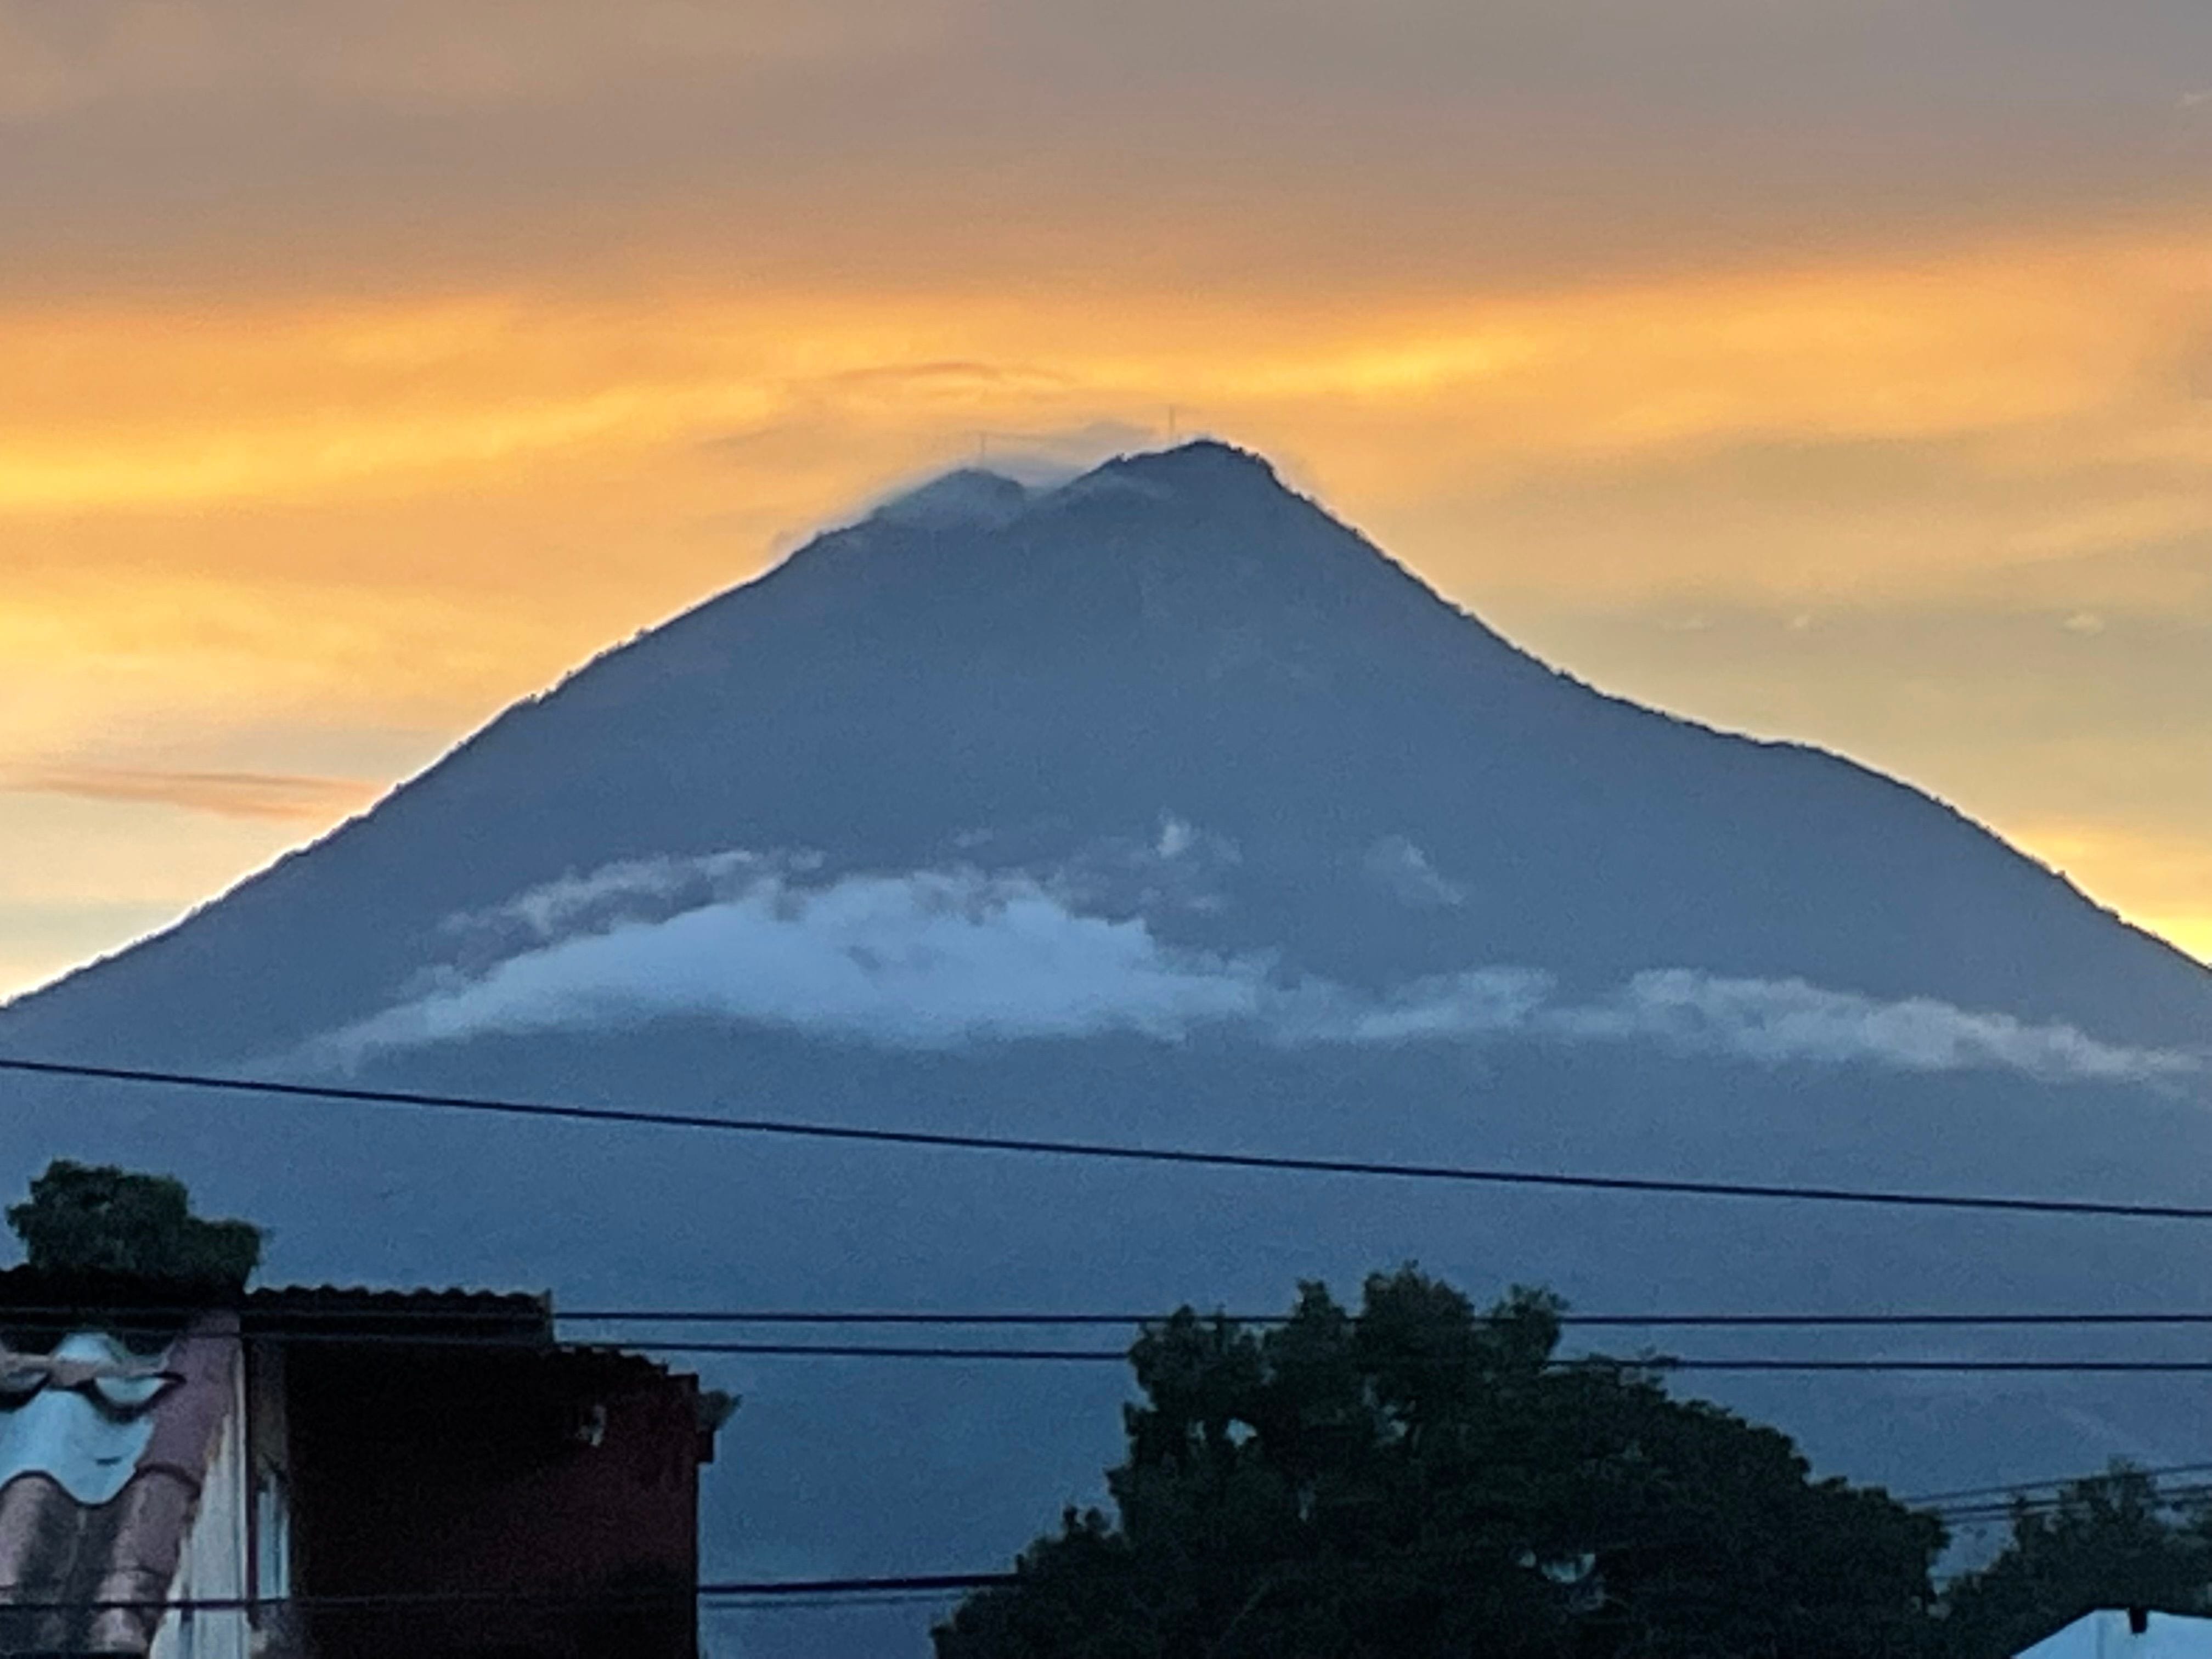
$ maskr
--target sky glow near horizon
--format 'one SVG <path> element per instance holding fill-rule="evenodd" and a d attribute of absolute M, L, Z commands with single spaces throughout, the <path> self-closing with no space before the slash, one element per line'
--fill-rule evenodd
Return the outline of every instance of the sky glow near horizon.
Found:
<path fill-rule="evenodd" d="M 882 489 L 987 453 L 1077 465 L 1200 430 L 1252 447 L 1453 599 L 1584 679 L 1719 726 L 1818 742 L 1932 790 L 2196 955 L 2212 958 L 2212 14 L 2198 4 L 1972 0 L 1940 9 L 1862 0 L 1687 0 L 1662 19 L 1613 0 L 1377 3 L 953 0 L 339 6 L 322 0 L 0 0 L 0 995 L 125 942 L 316 833 L 598 649 L 752 574 Z"/>

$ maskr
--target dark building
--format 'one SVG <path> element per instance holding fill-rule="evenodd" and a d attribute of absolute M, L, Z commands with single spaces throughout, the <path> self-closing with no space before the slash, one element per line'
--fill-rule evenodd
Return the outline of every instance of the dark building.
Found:
<path fill-rule="evenodd" d="M 326 1287 L 258 1291 L 215 1306 L 119 1284 L 63 1284 L 21 1269 L 0 1273 L 0 1656 L 106 1655 L 197 1659 L 694 1659 L 697 1478 L 723 1412 L 695 1379 L 621 1350 L 562 1344 L 544 1298 L 460 1291 L 388 1292 Z"/>

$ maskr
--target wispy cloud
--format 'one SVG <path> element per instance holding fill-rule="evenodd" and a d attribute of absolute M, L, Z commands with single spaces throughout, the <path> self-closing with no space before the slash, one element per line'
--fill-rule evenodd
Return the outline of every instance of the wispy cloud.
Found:
<path fill-rule="evenodd" d="M 1717 977 L 1682 969 L 1637 974 L 1616 996 L 1587 1006 L 1546 1010 L 1545 1024 L 1568 1036 L 1614 1041 L 1649 1040 L 1686 1051 L 1722 1053 L 1765 1063 L 1871 1063 L 1917 1073 L 2002 1069 L 2050 1081 L 2146 1081 L 2197 1073 L 2203 1062 L 2190 1055 L 2107 1044 L 2067 1025 L 2031 1024 L 2002 1013 L 1965 1010 L 1930 998 L 1885 1001 L 1801 981 Z"/>
<path fill-rule="evenodd" d="M 835 371 L 824 378 L 828 384 L 844 386 L 948 387 L 965 391 L 980 386 L 1059 390 L 1073 383 L 1072 376 L 1054 368 L 1024 363 L 1004 364 L 978 360 L 952 359 L 871 365 Z"/>
<path fill-rule="evenodd" d="M 343 1035 L 337 1048 L 357 1052 L 459 1040 L 483 1033 L 629 1025 L 667 1015 L 702 1015 L 900 1048 L 935 1048 L 991 1038 L 1076 1036 L 1122 1030 L 1172 1041 L 1206 1024 L 1261 1020 L 1274 997 L 1267 959 L 1178 951 L 1163 945 L 1143 921 L 1079 915 L 1035 878 L 962 870 L 851 876 L 808 890 L 776 870 L 763 870 L 738 893 L 654 921 L 625 920 L 510 956 L 475 977 L 446 984 Z M 574 890 L 549 896 L 534 912 L 550 917 L 605 896 Z"/>
<path fill-rule="evenodd" d="M 1286 970 L 1270 952 L 1212 953 L 1165 941 L 1141 910 L 1089 914 L 1079 886 L 1053 872 L 988 872 L 970 867 L 823 876 L 810 857 L 730 852 L 708 858 L 626 863 L 550 884 L 455 926 L 494 944 L 489 961 L 447 970 L 407 1001 L 323 1041 L 316 1056 L 339 1062 L 486 1035 L 630 1027 L 669 1016 L 705 1017 L 897 1049 L 1128 1032 L 1170 1043 L 1217 1028 L 1291 1046 L 1510 1041 L 1645 1045 L 1767 1064 L 1869 1065 L 1910 1072 L 2003 1071 L 2048 1081 L 2157 1082 L 2201 1071 L 2198 1057 L 2107 1044 L 2072 1028 L 1919 999 L 1887 1001 L 1795 981 L 1735 979 L 1681 969 L 1647 971 L 1594 1001 L 1565 1000 L 1541 971 L 1486 965 L 1374 992 Z M 1188 829 L 1164 836 L 1161 857 L 1188 856 Z"/>
<path fill-rule="evenodd" d="M 1418 845 L 1401 835 L 1382 837 L 1370 847 L 1361 863 L 1364 876 L 1394 898 L 1412 908 L 1456 908 L 1467 901 L 1466 889 L 1441 874 Z"/>
<path fill-rule="evenodd" d="M 0 770 L 0 791 L 60 795 L 99 800 L 164 805 L 236 818 L 318 822 L 368 805 L 378 793 L 378 786 L 356 780 L 254 772 L 167 770 L 53 763 Z"/>

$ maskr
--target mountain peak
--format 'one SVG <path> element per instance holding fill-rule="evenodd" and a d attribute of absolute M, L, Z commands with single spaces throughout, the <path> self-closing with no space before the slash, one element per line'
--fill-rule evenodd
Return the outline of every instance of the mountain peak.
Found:
<path fill-rule="evenodd" d="M 869 515 L 872 520 L 890 524 L 935 526 L 972 525 L 994 528 L 1018 516 L 1030 501 L 1030 490 L 1018 481 L 984 468 L 957 468 L 883 502 Z"/>
<path fill-rule="evenodd" d="M 1283 488 L 1273 465 L 1262 455 L 1217 439 L 1203 438 L 1185 442 L 1166 449 L 1142 452 L 1117 458 L 1096 470 L 1100 472 L 1119 471 L 1135 476 L 1184 483 L 1228 479 Z"/>
<path fill-rule="evenodd" d="M 992 530 L 1002 528 L 1041 503 L 1072 506 L 1104 489 L 1121 488 L 1218 503 L 1249 492 L 1250 499 L 1279 499 L 1291 495 L 1272 465 L 1258 453 L 1214 439 L 1198 439 L 1165 449 L 1120 455 L 1055 486 L 1034 487 L 984 467 L 958 468 L 883 501 L 867 517 L 872 523 L 938 529 L 968 527 Z"/>
<path fill-rule="evenodd" d="M 1073 506 L 1105 494 L 1122 492 L 1181 504 L 1210 516 L 1225 510 L 1235 512 L 1263 511 L 1302 500 L 1283 484 L 1273 466 L 1261 455 L 1214 439 L 1201 439 L 1166 449 L 1143 451 L 1116 457 L 1036 498 L 1040 505 Z"/>

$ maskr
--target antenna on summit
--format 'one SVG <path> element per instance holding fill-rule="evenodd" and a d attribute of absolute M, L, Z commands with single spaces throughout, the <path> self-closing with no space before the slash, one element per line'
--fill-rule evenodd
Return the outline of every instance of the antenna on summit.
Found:
<path fill-rule="evenodd" d="M 1167 406 L 1167 429 L 1168 443 L 1171 447 L 1178 441 L 1179 410 L 1176 405 L 1171 404 Z"/>

